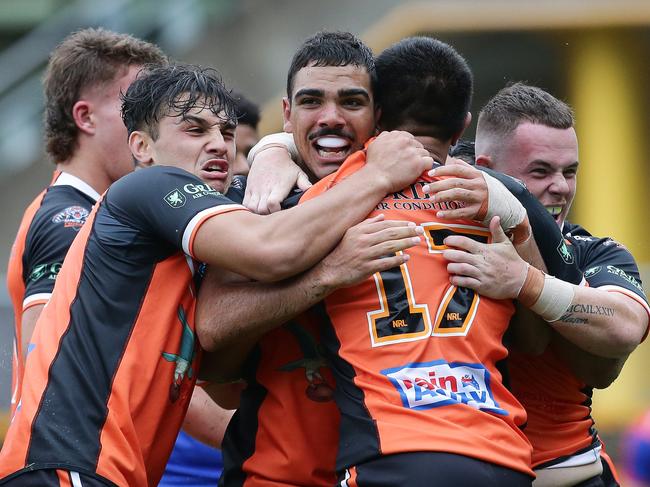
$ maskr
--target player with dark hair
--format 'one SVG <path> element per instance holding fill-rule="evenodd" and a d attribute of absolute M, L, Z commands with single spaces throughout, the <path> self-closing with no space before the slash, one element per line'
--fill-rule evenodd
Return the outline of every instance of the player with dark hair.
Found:
<path fill-rule="evenodd" d="M 127 88 L 140 68 L 146 63 L 163 63 L 167 60 L 161 50 L 154 45 L 127 35 L 100 29 L 86 29 L 71 34 L 51 53 L 44 78 L 46 150 L 56 167 L 50 186 L 36 197 L 26 210 L 13 246 L 7 273 L 7 283 L 14 310 L 15 322 L 11 408 L 12 415 L 20 401 L 24 361 L 35 324 L 54 287 L 55 280 L 68 250 L 94 204 L 111 183 L 133 170 L 133 163 L 126 141 L 127 135 L 119 114 L 119 93 Z"/>
<path fill-rule="evenodd" d="M 363 175 L 349 178 L 336 194 L 325 195 L 313 204 L 265 217 L 253 215 L 215 190 L 226 191 L 234 155 L 235 105 L 214 70 L 176 65 L 150 69 L 137 79 L 124 94 L 122 111 L 132 154 L 138 161 L 153 166 L 133 173 L 113 184 L 95 208 L 70 249 L 50 301 L 37 324 L 34 336 L 35 349 L 27 357 L 22 407 L 13 418 L 0 457 L 0 474 L 4 485 L 59 485 L 59 479 L 82 478 L 85 484 L 156 485 L 180 427 L 196 379 L 201 353 L 194 331 L 194 312 L 197 293 L 195 271 L 201 261 L 259 280 L 277 280 L 305 270 L 321 259 L 338 241 L 348 226 L 358 221 L 390 190 L 404 185 L 431 164 L 431 159 L 415 140 L 401 133 L 384 136 L 384 146 L 395 147 L 391 157 L 375 157 Z M 395 228 L 390 248 L 406 248 L 416 231 L 405 224 Z M 347 208 L 351 200 L 356 209 Z"/>
<path fill-rule="evenodd" d="M 266 335 L 252 352 L 243 369 L 249 385 L 243 394 L 239 409 L 229 427 L 224 444 L 226 463 L 228 468 L 228 452 L 234 455 L 233 461 L 243 463 L 243 474 L 230 476 L 226 467 L 223 485 L 239 485 L 243 482 L 264 479 L 281 484 L 291 483 L 296 484 L 325 485 L 326 474 L 330 475 L 334 468 L 331 456 L 335 442 L 330 428 L 339 421 L 326 406 L 332 397 L 333 380 L 324 365 L 324 360 L 318 344 L 319 328 L 309 327 L 318 311 L 311 312 Z M 446 452 L 462 452 L 461 456 L 473 464 L 472 456 L 489 461 L 496 460 L 497 466 L 476 460 L 478 467 L 467 469 L 455 462 L 451 467 L 455 476 L 448 481 L 458 483 L 463 475 L 476 475 L 476 477 L 464 477 L 462 481 L 475 482 L 484 474 L 493 469 L 506 477 L 512 475 L 525 484 L 530 482 L 529 456 L 530 452 L 528 444 L 515 425 L 523 423 L 524 416 L 521 408 L 498 380 L 498 375 L 491 360 L 499 354 L 505 355 L 505 349 L 494 338 L 504 331 L 508 322 L 507 303 L 482 304 L 480 309 L 503 306 L 504 315 L 487 328 L 477 323 L 473 325 L 479 340 L 494 357 L 485 360 L 494 375 L 489 382 L 501 405 L 508 405 L 509 411 L 504 420 L 485 412 L 478 411 L 462 404 L 462 395 L 449 394 L 450 400 L 445 404 L 450 410 L 468 408 L 478 421 L 485 416 L 487 422 L 486 431 L 492 428 L 511 440 L 513 444 L 499 450 L 486 435 L 482 440 L 479 431 L 463 432 L 468 442 L 447 440 L 439 442 L 434 435 L 429 440 L 427 447 L 423 449 L 421 443 L 404 442 L 401 446 L 396 446 L 395 437 L 383 437 L 382 447 L 395 448 L 405 447 L 409 451 L 441 448 Z M 239 363 L 235 357 L 245 346 L 238 337 L 245 333 L 250 342 L 258 334 L 272 329 L 282 322 L 281 316 L 288 318 L 308 305 L 299 290 L 291 294 L 292 287 L 288 284 L 284 293 L 265 302 L 269 289 L 261 288 L 266 294 L 260 294 L 260 289 L 248 288 L 244 290 L 232 288 L 227 293 L 217 293 L 218 286 L 207 282 L 202 291 L 218 297 L 214 301 L 200 299 L 199 322 L 215 324 L 211 333 L 202 336 L 202 343 L 208 348 L 219 351 L 220 363 L 222 371 L 229 366 L 236 371 Z M 468 122 L 470 117 L 466 110 L 471 94 L 471 75 L 463 59 L 448 46 L 432 39 L 418 38 L 403 41 L 387 52 L 386 58 L 379 57 L 376 63 L 386 62 L 385 69 L 394 72 L 409 71 L 416 68 L 399 65 L 402 59 L 416 60 L 418 55 L 425 55 L 423 72 L 410 78 L 415 93 L 426 93 L 418 85 L 418 79 L 433 86 L 437 66 L 454 66 L 449 68 L 457 79 L 465 78 L 465 82 L 456 83 L 452 89 L 464 99 L 453 115 L 464 110 L 462 118 Z M 345 398 L 362 398 L 369 394 L 365 388 L 363 393 L 356 393 L 347 373 L 357 364 L 363 371 L 364 381 L 373 367 L 372 359 L 361 366 L 358 362 L 368 360 L 366 346 L 362 350 L 356 349 L 345 355 L 352 365 L 341 367 L 341 360 L 335 360 L 335 371 L 338 378 L 336 386 L 340 392 L 335 396 L 344 410 L 344 423 L 341 427 L 343 454 L 339 468 L 346 468 L 345 462 L 361 458 L 361 462 L 378 454 L 371 444 L 379 433 L 357 434 L 367 425 L 371 429 L 370 423 L 363 420 L 363 414 L 350 417 L 350 403 L 345 403 Z M 392 195 L 377 206 L 377 211 L 388 212 L 392 217 L 396 208 L 407 214 L 407 219 L 426 218 L 429 226 L 437 219 L 434 210 L 440 210 L 449 204 L 443 199 L 435 203 L 429 202 L 424 194 L 426 179 Z M 437 161 L 444 160 L 449 146 L 459 135 L 462 130 L 445 140 L 438 139 L 432 134 L 443 133 L 443 128 L 436 125 L 441 122 L 430 119 L 428 106 L 416 98 L 412 99 L 413 106 L 406 106 L 408 117 L 402 119 L 402 123 L 416 132 L 417 137 Z M 417 299 L 407 293 L 400 302 L 406 309 L 397 308 L 396 315 L 384 305 L 390 320 L 404 325 L 388 327 L 396 340 L 390 345 L 390 336 L 375 337 L 381 348 L 385 343 L 391 346 L 377 350 L 395 350 L 403 336 L 406 348 L 420 346 L 427 348 L 432 330 L 423 329 L 418 332 L 411 330 L 410 318 L 402 319 L 401 313 L 409 314 L 409 305 L 413 306 L 415 314 L 422 313 L 422 293 L 425 287 L 419 286 L 417 305 L 412 301 Z M 339 319 L 346 309 L 368 308 L 370 302 L 377 299 L 377 292 L 374 281 L 358 278 L 342 283 L 344 287 L 362 282 L 357 286 L 339 290 L 324 302 L 336 328 Z M 435 265 L 443 268 L 430 271 L 431 262 L 421 265 L 423 257 L 416 248 L 409 252 L 417 267 L 410 274 L 427 275 L 427 282 L 437 278 L 448 279 L 440 256 L 434 259 Z M 392 304 L 399 294 L 399 283 L 403 281 L 405 275 L 399 267 L 380 273 L 379 281 L 390 298 Z M 356 334 L 352 347 L 357 346 L 367 339 L 368 322 L 364 310 L 362 323 L 350 321 L 349 326 L 343 325 L 343 329 Z M 384 481 L 392 485 L 417 484 L 422 473 L 414 467 L 410 479 L 392 476 L 385 477 Z M 227 304 L 241 299 L 248 293 L 252 296 L 251 301 L 259 305 L 242 314 Z M 391 396 L 392 385 L 380 373 L 380 378 L 372 377 L 371 381 L 377 389 L 386 380 L 388 389 L 381 389 L 381 403 Z M 398 418 L 393 418 L 392 423 L 411 431 L 408 427 L 411 420 L 400 404 Z M 342 166 L 344 178 L 352 165 L 356 170 L 363 159 L 363 153 L 358 152 Z M 328 274 L 329 282 L 336 281 L 334 277 L 354 261 L 341 259 L 338 267 L 332 266 Z M 301 449 L 296 450 L 295 443 L 308 446 L 307 451 L 317 450 L 316 463 L 312 457 L 306 458 Z M 445 98 L 444 90 L 434 96 L 435 90 L 430 90 L 424 98 L 427 103 L 434 103 L 437 97 Z M 468 207 L 465 216 L 475 216 L 483 200 L 475 200 L 476 206 Z M 474 390 L 479 396 L 487 398 L 487 392 L 480 388 L 479 380 L 472 381 L 468 372 L 468 384 L 475 383 L 479 389 Z M 560 235 L 551 218 L 546 214 L 548 229 Z M 486 235 L 490 233 L 486 228 L 471 222 L 463 222 L 471 228 L 481 228 Z M 442 465 L 417 460 L 418 464 L 434 469 Z M 306 476 L 302 467 L 305 463 L 313 469 L 313 477 Z M 442 242 L 429 242 L 430 248 L 443 250 Z M 385 411 L 372 410 L 380 416 L 380 424 L 386 419 Z M 329 184 L 333 178 L 341 177 L 340 172 L 322 179 Z M 359 410 L 378 405 L 375 400 L 371 405 L 358 403 Z M 442 346 L 454 337 L 448 336 L 430 340 L 443 340 Z M 426 432 L 433 430 L 421 424 L 415 430 Z M 523 282 L 526 268 L 521 268 L 517 274 Z M 306 440 L 295 441 L 297 433 L 306 436 Z M 283 474 L 278 464 L 286 465 L 290 468 Z M 338 348 L 335 344 L 328 350 L 336 355 Z M 454 324 L 450 324 L 448 335 L 454 335 Z M 327 331 L 327 339 L 332 346 L 332 332 Z M 273 464 L 272 475 L 263 469 L 268 467 Z M 395 52 L 405 53 L 413 56 L 394 56 Z M 462 321 L 471 322 L 473 318 L 464 315 Z M 234 323 L 246 323 L 237 325 L 237 336 L 233 330 Z M 298 475 L 294 475 L 293 465 L 298 465 Z M 361 476 L 357 480 L 372 481 L 367 477 Z M 215 310 L 228 309 L 217 316 Z M 472 170 L 479 178 L 484 180 L 478 171 Z M 423 383 L 411 382 L 421 389 Z M 458 308 L 451 315 L 462 314 Z M 320 181 L 314 187 L 322 190 Z M 275 305 L 280 311 L 272 310 L 271 304 Z M 274 447 L 267 449 L 262 447 L 267 444 Z M 443 380 L 443 388 L 450 385 Z M 293 356 L 292 360 L 286 361 L 287 356 Z M 290 128 L 295 129 L 298 124 L 292 124 Z M 432 71 L 430 79 L 426 70 Z M 341 286 L 341 281 L 331 287 Z M 383 318 L 380 312 L 376 320 Z M 407 354 L 406 361 L 413 357 Z M 411 268 L 411 260 L 406 265 Z M 350 344 L 346 341 L 342 348 Z M 367 150 L 373 149 L 370 143 Z M 462 343 L 463 339 L 455 338 Z"/>
<path fill-rule="evenodd" d="M 592 387 L 606 388 L 618 374 L 625 360 L 647 333 L 649 309 L 633 257 L 624 247 L 611 239 L 594 237 L 581 227 L 565 221 L 575 194 L 578 165 L 578 147 L 571 107 L 539 88 L 518 83 L 503 89 L 489 101 L 480 113 L 476 139 L 476 162 L 521 179 L 553 216 L 565 235 L 566 245 L 558 249 L 583 272 L 589 286 L 577 286 L 533 272 L 530 277 L 543 283 L 540 298 L 531 308 L 549 323 L 545 334 L 536 338 L 541 355 L 534 355 L 513 351 L 509 365 L 513 390 L 528 411 L 528 424 L 524 431 L 533 446 L 533 465 L 538 476 L 535 485 L 617 485 L 612 467 L 605 456 L 590 413 Z M 461 247 L 470 253 L 464 257 L 456 253 L 451 260 L 462 265 L 452 264 L 450 271 L 463 277 L 456 281 L 489 296 L 493 278 L 506 280 L 511 277 L 502 271 L 505 260 L 489 253 L 489 248 L 466 240 Z"/>

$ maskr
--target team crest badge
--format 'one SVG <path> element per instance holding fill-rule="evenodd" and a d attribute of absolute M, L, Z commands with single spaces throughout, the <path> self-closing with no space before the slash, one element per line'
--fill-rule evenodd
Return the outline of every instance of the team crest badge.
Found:
<path fill-rule="evenodd" d="M 572 264 L 574 262 L 574 258 L 572 253 L 569 249 L 564 239 L 562 239 L 559 244 L 557 248 L 558 251 L 564 262 L 568 264 Z"/>
<path fill-rule="evenodd" d="M 186 198 L 184 194 L 179 189 L 175 189 L 170 192 L 164 197 L 165 202 L 172 208 L 179 208 L 184 206 L 186 202 Z"/>
<path fill-rule="evenodd" d="M 83 226 L 90 212 L 87 209 L 80 206 L 71 206 L 56 214 L 52 219 L 52 223 L 63 223 L 64 227 L 77 230 Z"/>

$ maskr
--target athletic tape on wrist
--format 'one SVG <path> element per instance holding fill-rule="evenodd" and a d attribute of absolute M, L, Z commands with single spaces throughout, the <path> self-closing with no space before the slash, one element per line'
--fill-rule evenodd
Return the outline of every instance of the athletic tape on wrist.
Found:
<path fill-rule="evenodd" d="M 501 227 L 506 231 L 510 230 L 516 227 L 521 223 L 527 215 L 526 210 L 516 197 L 502 184 L 498 180 L 486 173 L 482 173 L 487 185 L 488 193 L 488 206 L 486 215 L 482 222 L 484 224 L 489 224 L 490 220 L 495 216 L 499 216 L 501 221 Z"/>
<path fill-rule="evenodd" d="M 551 322 L 556 321 L 562 317 L 572 302 L 574 297 L 574 292 L 573 285 L 546 274 L 529 265 L 527 276 L 520 292 L 519 299 L 521 303 L 543 318 L 546 321 Z"/>
<path fill-rule="evenodd" d="M 294 162 L 298 162 L 300 159 L 292 134 L 284 132 L 276 133 L 267 135 L 262 138 L 249 152 L 247 159 L 250 166 L 253 163 L 255 156 L 267 148 L 278 147 L 286 149 Z"/>

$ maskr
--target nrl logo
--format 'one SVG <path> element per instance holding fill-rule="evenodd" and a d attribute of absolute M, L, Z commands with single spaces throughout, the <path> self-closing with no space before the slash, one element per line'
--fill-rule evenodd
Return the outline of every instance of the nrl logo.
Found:
<path fill-rule="evenodd" d="M 184 206 L 186 202 L 186 198 L 184 194 L 178 189 L 174 189 L 165 196 L 164 200 L 170 207 L 175 208 L 179 208 Z"/>

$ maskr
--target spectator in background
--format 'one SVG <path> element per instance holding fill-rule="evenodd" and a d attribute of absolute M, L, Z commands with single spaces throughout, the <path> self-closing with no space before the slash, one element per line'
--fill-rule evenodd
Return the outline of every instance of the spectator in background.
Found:
<path fill-rule="evenodd" d="M 235 100 L 238 120 L 238 125 L 236 131 L 236 156 L 233 171 L 234 175 L 247 175 L 249 171 L 249 166 L 247 161 L 247 157 L 250 150 L 259 140 L 258 125 L 260 118 L 259 107 L 251 101 L 239 93 L 233 92 L 232 95 Z"/>

